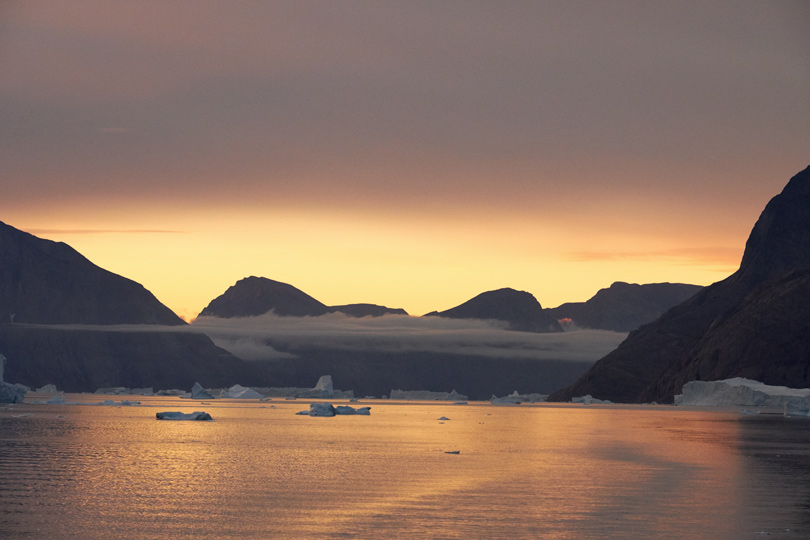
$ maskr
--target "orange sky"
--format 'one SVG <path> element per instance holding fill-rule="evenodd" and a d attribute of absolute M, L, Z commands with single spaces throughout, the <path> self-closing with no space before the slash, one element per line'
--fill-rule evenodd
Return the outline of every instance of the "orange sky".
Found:
<path fill-rule="evenodd" d="M 712 283 L 737 268 L 748 233 L 766 202 L 809 162 L 810 10 L 804 2 L 429 3 L 345 2 L 5 2 L 0 9 L 0 221 L 43 237 L 67 242 L 100 266 L 140 282 L 180 315 L 190 318 L 237 280 L 253 274 L 287 282 L 328 304 L 368 302 L 403 308 L 413 314 L 450 308 L 484 291 L 507 286 L 529 291 L 546 307 L 586 299 L 614 281 Z"/>

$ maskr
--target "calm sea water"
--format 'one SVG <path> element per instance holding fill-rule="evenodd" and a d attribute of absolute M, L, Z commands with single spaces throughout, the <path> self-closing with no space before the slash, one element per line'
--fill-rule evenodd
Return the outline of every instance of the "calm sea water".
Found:
<path fill-rule="evenodd" d="M 0 538 L 116 539 L 379 538 L 699 539 L 810 538 L 810 420 L 662 407 L 519 405 L 371 402 L 371 416 L 315 418 L 293 414 L 309 407 L 306 401 L 241 402 L 216 400 L 209 404 L 157 397 L 140 399 L 141 407 L 24 404 L 0 407 Z M 209 411 L 215 422 L 156 421 L 155 411 Z M 68 402 L 100 401 L 100 396 L 69 395 Z"/>

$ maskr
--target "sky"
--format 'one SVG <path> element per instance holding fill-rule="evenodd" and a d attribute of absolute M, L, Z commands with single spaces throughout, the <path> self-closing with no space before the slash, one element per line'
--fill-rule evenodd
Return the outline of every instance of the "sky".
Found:
<path fill-rule="evenodd" d="M 237 281 L 252 274 L 288 283 L 329 305 L 365 302 L 406 309 L 413 316 L 453 307 L 482 292 L 507 287 L 531 292 L 545 308 L 587 299 L 614 281 L 710 284 L 726 277 L 739 266 L 746 238 L 767 201 L 810 162 L 810 3 L 799 1 L 630 2 L 328 1 L 6 1 L 0 4 L 0 221 L 44 238 L 66 242 L 97 265 L 141 283 L 180 316 L 190 319 Z"/>

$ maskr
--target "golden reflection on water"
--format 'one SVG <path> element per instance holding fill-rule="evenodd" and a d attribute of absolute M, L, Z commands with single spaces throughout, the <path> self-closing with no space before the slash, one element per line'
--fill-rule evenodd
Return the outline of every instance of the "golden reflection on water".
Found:
<path fill-rule="evenodd" d="M 372 416 L 313 418 L 293 414 L 309 405 L 305 402 L 244 403 L 218 400 L 209 405 L 153 398 L 140 407 L 24 406 L 35 414 L 16 419 L 0 409 L 0 427 L 10 426 L 9 435 L 0 436 L 0 531 L 4 538 L 52 537 L 57 538 L 380 538 L 668 538 L 719 539 L 753 538 L 765 521 L 752 523 L 749 512 L 758 504 L 747 496 L 765 473 L 740 450 L 740 415 L 666 408 L 523 405 L 517 407 L 470 404 L 372 402 Z M 208 410 L 216 422 L 178 422 L 154 420 L 158 410 Z M 771 527 L 785 538 L 800 537 Z"/>

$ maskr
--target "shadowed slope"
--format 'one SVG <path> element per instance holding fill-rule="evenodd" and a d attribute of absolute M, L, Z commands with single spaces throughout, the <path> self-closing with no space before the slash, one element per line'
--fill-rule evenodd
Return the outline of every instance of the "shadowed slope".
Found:
<path fill-rule="evenodd" d="M 716 377 L 723 378 L 735 375 L 742 367 L 735 358 L 726 358 L 723 363 L 727 367 L 722 370 L 711 368 L 709 359 L 721 348 L 730 352 L 730 344 L 707 351 L 706 347 L 720 337 L 711 335 L 722 326 L 724 320 L 736 328 L 726 327 L 723 332 L 738 342 L 751 344 L 760 337 L 755 333 L 743 330 L 752 323 L 750 317 L 761 311 L 746 305 L 748 295 L 760 290 L 758 298 L 776 296 L 791 302 L 790 295 L 778 294 L 769 288 L 791 271 L 800 271 L 810 266 L 810 166 L 793 177 L 782 192 L 767 204 L 749 236 L 740 269 L 726 279 L 706 288 L 690 299 L 666 312 L 660 319 L 631 333 L 619 347 L 600 360 L 576 383 L 552 395 L 551 400 L 567 400 L 576 396 L 589 394 L 602 399 L 624 402 L 655 401 L 671 401 L 677 385 L 688 379 L 690 373 L 696 376 L 711 372 Z M 795 335 L 796 328 L 789 326 L 775 332 L 785 333 L 785 342 L 810 340 L 808 333 Z M 766 365 L 777 349 L 764 350 L 747 361 Z M 803 366 L 809 360 L 801 355 L 804 345 L 795 345 L 792 350 L 797 351 L 787 362 Z M 769 311 L 776 312 L 790 308 L 779 302 L 770 304 Z M 803 385 L 802 377 L 791 377 L 790 385 Z M 803 368 L 785 369 L 785 373 L 801 373 Z M 733 309 L 738 312 L 737 318 L 730 317 Z M 796 287 L 798 294 L 805 289 Z M 714 363 L 720 358 L 718 351 Z"/>

